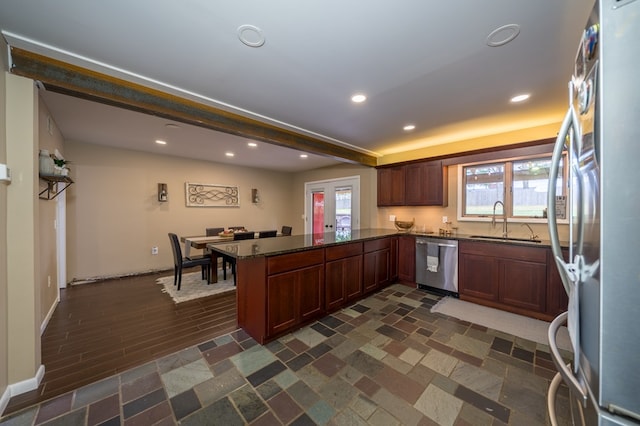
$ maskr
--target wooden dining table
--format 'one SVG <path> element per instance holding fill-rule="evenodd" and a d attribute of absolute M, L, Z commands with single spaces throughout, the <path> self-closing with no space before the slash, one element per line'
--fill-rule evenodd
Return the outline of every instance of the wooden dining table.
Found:
<path fill-rule="evenodd" d="M 183 236 L 179 238 L 185 245 L 184 256 L 189 257 L 191 247 L 192 249 L 206 249 L 207 244 L 223 243 L 228 242 L 234 242 L 233 238 L 216 236 Z M 217 283 L 218 279 L 217 264 L 218 266 L 218 254 L 214 252 L 211 252 L 212 268 L 211 276 L 209 280 L 210 283 Z"/>

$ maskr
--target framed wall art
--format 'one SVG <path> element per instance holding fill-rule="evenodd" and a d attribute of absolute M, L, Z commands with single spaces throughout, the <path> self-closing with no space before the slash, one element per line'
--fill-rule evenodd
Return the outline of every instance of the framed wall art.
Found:
<path fill-rule="evenodd" d="M 186 207 L 239 207 L 239 190 L 237 186 L 230 185 L 208 184 L 185 182 Z"/>

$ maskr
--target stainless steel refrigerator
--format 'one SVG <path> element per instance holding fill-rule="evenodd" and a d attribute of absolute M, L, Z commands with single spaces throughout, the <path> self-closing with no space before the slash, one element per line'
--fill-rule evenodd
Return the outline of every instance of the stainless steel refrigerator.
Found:
<path fill-rule="evenodd" d="M 574 424 L 623 425 L 640 425 L 640 0 L 598 0 L 594 7 L 579 44 L 574 73 L 569 84 L 569 107 L 557 138 L 550 175 L 548 215 L 549 231 L 556 263 L 569 297 L 569 309 L 552 322 L 549 328 L 549 342 L 554 362 L 559 371 L 550 386 L 548 398 L 550 419 L 555 421 L 557 387 L 562 381 L 569 387 L 571 408 Z M 563 259 L 557 231 L 557 219 L 565 205 L 557 197 L 556 180 L 563 151 L 568 153 L 569 185 L 569 259 Z M 573 347 L 572 359 L 566 365 L 555 343 L 557 329 L 567 324 Z"/>

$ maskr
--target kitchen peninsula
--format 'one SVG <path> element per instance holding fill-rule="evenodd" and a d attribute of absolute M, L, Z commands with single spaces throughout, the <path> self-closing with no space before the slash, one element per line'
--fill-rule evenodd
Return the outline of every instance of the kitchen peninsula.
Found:
<path fill-rule="evenodd" d="M 230 256 L 236 259 L 237 289 L 237 311 L 238 325 L 261 344 L 298 328 L 394 282 L 397 275 L 397 234 L 396 230 L 374 229 L 353 230 L 349 236 L 339 237 L 334 233 L 300 235 L 229 242 L 208 245 L 209 249 L 218 255 Z"/>

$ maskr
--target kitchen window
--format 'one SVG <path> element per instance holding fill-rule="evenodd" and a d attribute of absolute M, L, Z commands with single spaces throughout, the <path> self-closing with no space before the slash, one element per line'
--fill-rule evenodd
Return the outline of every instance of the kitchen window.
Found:
<path fill-rule="evenodd" d="M 503 216 L 503 207 L 496 201 L 502 201 L 507 217 L 511 219 L 546 219 L 549 172 L 551 164 L 551 155 L 526 158 L 521 158 L 463 165 L 459 166 L 461 170 L 460 178 L 461 186 L 460 219 L 468 219 L 490 217 L 494 215 L 494 205 L 496 215 Z M 557 195 L 566 196 L 567 188 L 566 183 L 566 154 L 563 158 L 557 183 Z"/>

